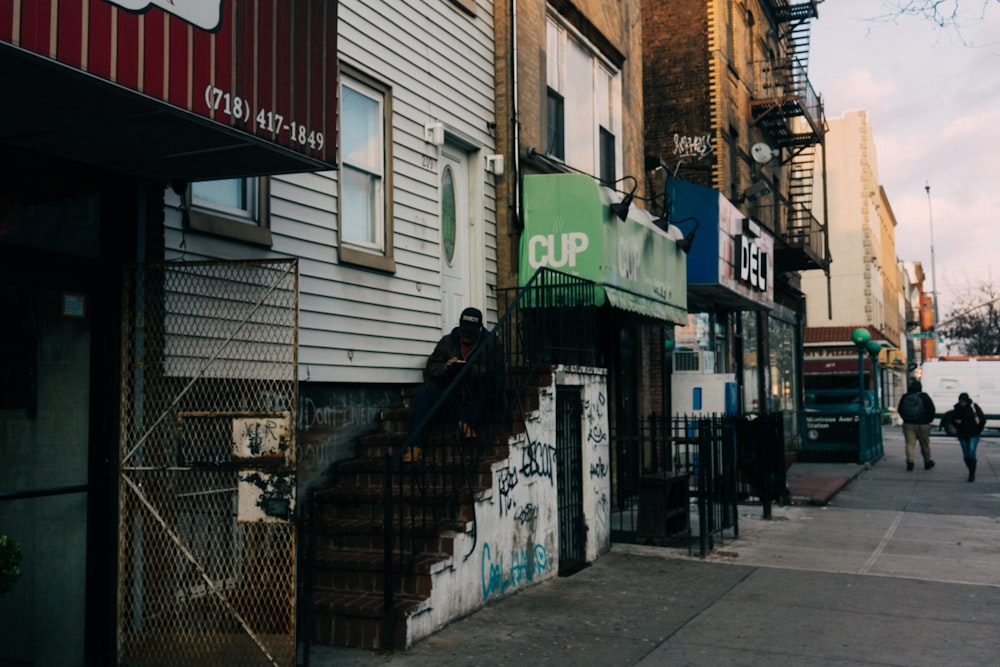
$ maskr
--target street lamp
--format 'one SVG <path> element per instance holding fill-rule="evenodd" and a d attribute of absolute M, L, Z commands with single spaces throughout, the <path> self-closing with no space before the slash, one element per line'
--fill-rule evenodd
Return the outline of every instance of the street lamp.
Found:
<path fill-rule="evenodd" d="M 938 295 L 936 285 L 935 256 L 934 249 L 933 218 L 932 220 L 930 189 L 929 183 L 925 183 L 925 191 L 927 195 L 929 224 L 930 230 L 930 247 L 931 269 L 933 307 L 933 328 L 934 354 L 937 355 L 938 337 L 938 321 L 939 317 L 938 308 Z"/>
<path fill-rule="evenodd" d="M 864 382 L 864 357 L 868 345 L 871 340 L 871 336 L 868 330 L 864 328 L 855 328 L 851 335 L 851 339 L 858 351 L 858 356 L 859 368 L 858 372 L 859 382 L 859 413 L 863 412 L 865 383 Z"/>
<path fill-rule="evenodd" d="M 882 447 L 882 433 L 883 417 L 881 401 L 879 394 L 879 354 L 882 348 L 882 344 L 871 339 L 866 345 L 866 349 L 871 357 L 873 366 L 873 385 L 875 401 L 875 405 L 877 417 L 871 427 L 873 439 L 870 445 L 874 448 L 872 452 L 872 458 L 881 456 L 883 452 Z"/>
<path fill-rule="evenodd" d="M 879 393 L 879 354 L 882 347 L 881 343 L 870 339 L 865 348 L 872 360 L 873 366 L 873 387 L 875 407 L 879 415 L 879 423 L 881 423 L 882 408 Z"/>

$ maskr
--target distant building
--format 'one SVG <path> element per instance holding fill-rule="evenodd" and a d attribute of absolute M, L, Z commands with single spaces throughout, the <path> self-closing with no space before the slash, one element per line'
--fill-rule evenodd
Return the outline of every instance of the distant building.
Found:
<path fill-rule="evenodd" d="M 859 327 L 869 329 L 873 340 L 881 342 L 879 396 L 882 407 L 894 407 L 906 383 L 906 328 L 902 308 L 903 280 L 896 262 L 894 232 L 897 223 L 887 195 L 879 183 L 877 153 L 867 112 L 853 111 L 829 120 L 824 160 L 827 180 L 827 195 L 823 209 L 827 217 L 831 254 L 836 260 L 830 264 L 829 282 L 814 273 L 803 276 L 802 287 L 806 296 L 807 314 L 806 386 L 836 386 L 842 382 L 849 386 L 857 385 L 856 352 L 850 341 L 850 332 Z M 820 361 L 845 354 L 855 360 L 854 377 L 832 375 Z M 841 331 L 843 340 L 829 340 L 829 331 Z M 825 331 L 824 335 L 810 335 L 813 329 Z M 868 377 L 869 388 L 874 388 L 874 382 Z"/>

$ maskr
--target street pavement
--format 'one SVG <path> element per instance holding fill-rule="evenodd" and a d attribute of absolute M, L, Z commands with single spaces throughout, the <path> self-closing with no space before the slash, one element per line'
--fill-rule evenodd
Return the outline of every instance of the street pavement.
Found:
<path fill-rule="evenodd" d="M 396 665 L 405 666 L 537 664 L 587 666 L 646 666 L 786 665 L 825 667 L 855 665 L 941 666 L 992 665 L 1000 663 L 1000 437 L 989 435 L 980 442 L 977 482 L 969 483 L 957 440 L 936 432 L 932 438 L 934 469 L 906 472 L 901 429 L 894 425 L 884 429 L 884 457 L 873 465 L 796 463 L 787 471 L 793 504 L 773 507 L 771 519 L 764 519 L 760 505 L 740 505 L 739 536 L 728 533 L 705 559 L 689 556 L 687 549 L 618 544 L 591 565 L 572 576 L 548 580 L 498 601 L 402 651 L 388 654 L 314 645 L 308 657 L 311 667 Z"/>

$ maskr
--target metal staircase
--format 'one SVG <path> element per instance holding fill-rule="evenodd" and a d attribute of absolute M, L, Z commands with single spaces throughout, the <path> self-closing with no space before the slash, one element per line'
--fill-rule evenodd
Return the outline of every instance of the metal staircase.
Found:
<path fill-rule="evenodd" d="M 783 252 L 786 268 L 804 270 L 829 267 L 829 259 L 825 228 L 813 214 L 817 146 L 825 141 L 825 120 L 821 100 L 812 87 L 808 77 L 810 41 L 810 20 L 817 17 L 817 0 L 793 3 L 788 0 L 773 0 L 765 3 L 775 24 L 780 28 L 779 39 L 785 47 L 783 56 L 765 63 L 765 82 L 761 89 L 763 94 L 751 101 L 752 122 L 770 137 L 776 146 L 786 150 L 789 169 L 786 211 L 776 231 L 787 244 L 788 250 Z"/>

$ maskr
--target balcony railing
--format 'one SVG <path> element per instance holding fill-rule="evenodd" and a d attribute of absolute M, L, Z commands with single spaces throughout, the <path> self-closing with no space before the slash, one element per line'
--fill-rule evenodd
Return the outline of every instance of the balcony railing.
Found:
<path fill-rule="evenodd" d="M 822 100 L 810 83 L 806 68 L 795 58 L 789 62 L 763 61 L 756 63 L 762 83 L 751 104 L 752 122 L 761 127 L 782 147 L 808 146 L 820 142 L 824 132 Z M 791 122 L 796 118 L 803 119 L 808 129 L 800 123 Z"/>

